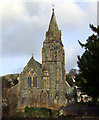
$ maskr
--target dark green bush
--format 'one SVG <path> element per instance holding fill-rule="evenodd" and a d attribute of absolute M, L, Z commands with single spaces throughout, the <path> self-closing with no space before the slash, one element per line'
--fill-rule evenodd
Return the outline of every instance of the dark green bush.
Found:
<path fill-rule="evenodd" d="M 40 107 L 30 107 L 29 109 L 27 105 L 25 108 L 25 112 L 26 114 L 31 116 L 32 118 L 32 116 L 37 117 L 37 116 L 42 117 L 40 116 L 49 117 L 50 116 L 51 110 L 44 107 L 38 108 Z"/>
<path fill-rule="evenodd" d="M 25 107 L 25 112 L 28 112 L 29 110 L 28 106 Z"/>

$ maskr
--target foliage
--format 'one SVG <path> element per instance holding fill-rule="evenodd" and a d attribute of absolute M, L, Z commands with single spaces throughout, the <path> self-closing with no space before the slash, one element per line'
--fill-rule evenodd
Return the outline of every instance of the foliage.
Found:
<path fill-rule="evenodd" d="M 66 75 L 66 80 L 71 87 L 74 85 L 73 78 L 72 79 L 71 75 Z"/>
<path fill-rule="evenodd" d="M 8 114 L 9 108 L 8 106 L 2 106 L 2 113 L 4 114 Z"/>
<path fill-rule="evenodd" d="M 28 112 L 29 110 L 28 106 L 25 107 L 25 112 Z"/>
<path fill-rule="evenodd" d="M 40 107 L 30 107 L 30 109 L 27 105 L 24 110 L 25 110 L 26 116 L 31 115 L 33 117 L 38 117 L 36 116 L 42 117 L 40 116 L 49 117 L 50 115 L 51 110 L 44 107 L 38 108 Z"/>
<path fill-rule="evenodd" d="M 76 74 L 77 74 L 77 70 L 75 69 L 71 69 L 67 75 L 66 76 L 66 80 L 69 84 L 71 87 L 75 85 L 73 84 L 75 84 L 73 80 Z"/>
<path fill-rule="evenodd" d="M 18 76 L 18 74 L 9 74 L 1 77 L 3 78 L 1 79 L 2 81 L 2 87 L 3 89 L 5 85 L 6 88 L 11 88 L 11 83 L 12 81 L 15 86 L 18 82 L 17 78 Z"/>
<path fill-rule="evenodd" d="M 18 82 L 17 78 L 14 80 L 13 81 L 14 85 L 18 84 Z"/>
<path fill-rule="evenodd" d="M 10 78 L 11 78 L 15 86 L 18 82 L 18 79 L 17 81 L 18 74 L 10 74 Z"/>
<path fill-rule="evenodd" d="M 85 49 L 85 51 L 80 58 L 80 56 L 78 56 L 78 66 L 80 70 L 80 72 L 78 75 L 77 74 L 75 79 L 78 86 L 81 86 L 81 89 L 90 96 L 92 96 L 93 99 L 97 98 L 99 95 L 99 26 L 95 27 L 92 25 L 90 25 L 90 27 L 94 33 L 90 36 L 87 38 L 89 39 L 87 39 L 85 44 L 82 44 L 79 40 L 79 45 L 80 43 L 81 47 Z"/>

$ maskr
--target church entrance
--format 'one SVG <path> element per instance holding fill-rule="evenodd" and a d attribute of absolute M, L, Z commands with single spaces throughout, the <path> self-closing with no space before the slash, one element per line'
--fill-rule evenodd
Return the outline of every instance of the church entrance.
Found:
<path fill-rule="evenodd" d="M 48 104 L 48 91 L 42 91 L 41 94 L 41 102 L 44 104 Z"/>

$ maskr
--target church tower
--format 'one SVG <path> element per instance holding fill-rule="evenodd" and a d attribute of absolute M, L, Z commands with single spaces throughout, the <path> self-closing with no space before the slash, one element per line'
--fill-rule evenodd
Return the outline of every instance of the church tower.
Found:
<path fill-rule="evenodd" d="M 55 102 L 53 103 L 60 103 L 58 104 L 64 103 L 66 99 L 65 100 L 66 86 L 66 80 L 65 63 L 65 53 L 61 39 L 61 30 L 59 30 L 56 20 L 55 13 L 54 14 L 54 9 L 52 9 L 52 14 L 48 30 L 46 33 L 46 38 L 43 43 L 42 54 L 42 63 L 43 79 L 43 83 L 44 91 L 48 91 L 46 92 L 50 95 L 48 95 L 50 99 L 51 100 Z"/>

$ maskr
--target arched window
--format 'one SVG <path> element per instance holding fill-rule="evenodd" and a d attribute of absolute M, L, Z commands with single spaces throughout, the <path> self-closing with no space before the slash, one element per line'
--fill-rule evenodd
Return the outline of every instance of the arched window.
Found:
<path fill-rule="evenodd" d="M 28 79 L 28 87 L 31 87 L 31 76 L 29 76 Z"/>
<path fill-rule="evenodd" d="M 28 78 L 28 87 L 29 85 L 29 76 Z"/>
<path fill-rule="evenodd" d="M 53 58 L 53 50 L 50 50 L 50 58 Z"/>
<path fill-rule="evenodd" d="M 37 77 L 35 75 L 33 78 L 33 87 L 37 87 Z"/>
<path fill-rule="evenodd" d="M 29 88 L 33 87 L 37 87 L 37 75 L 36 71 L 33 70 L 35 69 L 31 69 L 28 74 L 28 79 L 27 77 L 28 81 L 28 87 L 31 87 Z"/>
<path fill-rule="evenodd" d="M 30 88 L 31 86 L 31 76 L 30 78 Z"/>

